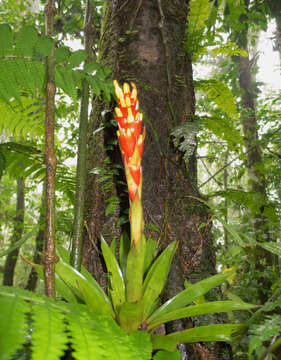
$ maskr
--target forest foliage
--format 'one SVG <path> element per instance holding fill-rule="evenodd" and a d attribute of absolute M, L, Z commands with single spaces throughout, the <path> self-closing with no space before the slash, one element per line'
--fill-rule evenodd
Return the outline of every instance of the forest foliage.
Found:
<path fill-rule="evenodd" d="M 149 237 L 142 255 L 146 254 L 143 274 L 143 298 L 131 308 L 127 298 L 125 283 L 128 251 L 124 233 L 118 250 L 114 241 L 110 247 L 102 240 L 102 250 L 109 276 L 106 294 L 83 266 L 80 273 L 71 267 L 67 249 L 71 246 L 76 180 L 74 160 L 76 156 L 82 83 L 86 81 L 90 88 L 90 96 L 104 100 L 105 104 L 104 114 L 112 110 L 113 88 L 112 69 L 101 65 L 98 60 L 99 44 L 98 38 L 104 1 L 93 1 L 97 26 L 94 59 L 82 66 L 88 55 L 85 50 L 72 48 L 71 41 L 83 38 L 83 18 L 81 10 L 87 6 L 85 1 L 58 1 L 54 38 L 44 35 L 43 8 L 35 13 L 26 1 L 2 0 L 0 14 L 0 175 L 1 273 L 5 271 L 5 259 L 16 249 L 21 250 L 14 278 L 15 287 L 0 287 L 0 359 L 19 359 L 23 356 L 34 359 L 58 359 L 71 348 L 76 359 L 117 359 L 122 353 L 122 359 L 151 359 L 153 350 L 158 350 L 152 359 L 160 360 L 181 358 L 175 346 L 182 342 L 196 342 L 199 333 L 195 326 L 181 334 L 151 335 L 158 326 L 172 320 L 217 312 L 225 312 L 229 324 L 214 325 L 209 323 L 199 329 L 203 341 L 240 340 L 232 344 L 233 359 L 276 359 L 281 344 L 280 221 L 281 174 L 280 169 L 280 111 L 281 99 L 280 92 L 271 91 L 267 94 L 265 88 L 254 79 L 257 71 L 255 48 L 258 44 L 258 34 L 274 20 L 279 23 L 272 10 L 274 1 L 228 1 L 191 0 L 186 32 L 185 52 L 192 58 L 194 71 L 199 74 L 193 81 L 197 98 L 195 121 L 172 128 L 170 134 L 173 143 L 186 161 L 197 146 L 198 186 L 212 215 L 218 275 L 189 286 L 171 302 L 158 307 L 159 296 L 163 291 L 171 260 L 176 248 L 175 242 L 158 256 L 156 243 Z M 33 262 L 33 253 L 36 247 L 35 240 L 40 227 L 38 223 L 45 178 L 44 151 L 46 80 L 45 58 L 51 55 L 54 44 L 55 77 L 57 86 L 55 144 L 58 161 L 56 183 L 56 239 L 60 260 L 57 264 L 56 287 L 59 301 L 43 296 L 44 266 Z M 246 136 L 243 126 L 246 115 L 241 99 L 238 70 L 239 59 L 250 57 L 253 92 L 256 106 L 255 112 L 257 140 L 250 146 L 259 148 L 261 160 L 255 167 L 265 180 L 262 184 L 266 197 L 252 188 L 259 180 L 249 169 Z M 16 213 L 16 180 L 19 176 L 24 179 L 26 204 L 23 236 L 16 243 L 12 242 Z M 111 186 L 111 178 L 118 170 L 117 165 L 110 169 L 106 163 L 104 168 L 91 169 L 106 190 Z M 31 263 L 41 279 L 35 293 L 25 290 Z M 122 199 L 112 195 L 104 212 L 107 218 L 113 214 Z M 248 51 L 239 47 L 235 39 L 249 29 Z M 215 286 L 220 286 L 221 296 L 212 302 L 206 301 L 205 294 Z M 270 265 L 260 254 L 265 250 L 273 257 Z M 202 76 L 201 70 L 204 63 L 209 65 L 210 75 Z M 263 231 L 256 231 L 259 217 L 265 225 Z M 148 331 L 137 331 L 144 318 Z M 134 317 L 140 309 L 147 315 L 143 318 Z M 146 224 L 154 233 L 160 231 L 152 224 Z M 117 140 L 112 138 L 109 146 L 116 146 Z M 96 133 L 104 130 L 105 123 Z"/>

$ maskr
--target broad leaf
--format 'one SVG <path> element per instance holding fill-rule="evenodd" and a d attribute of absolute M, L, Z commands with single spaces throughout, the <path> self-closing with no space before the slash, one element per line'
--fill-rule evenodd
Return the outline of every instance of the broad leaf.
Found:
<path fill-rule="evenodd" d="M 122 274 L 117 261 L 110 248 L 102 237 L 101 240 L 101 246 L 102 252 L 106 265 L 110 284 L 109 285 L 109 292 L 111 296 L 113 305 L 115 309 L 118 309 L 120 305 L 122 305 L 125 301 L 125 286 Z"/>
<path fill-rule="evenodd" d="M 183 343 L 192 343 L 204 341 L 220 341 L 229 342 L 237 340 L 245 331 L 248 327 L 244 324 L 219 324 L 215 325 L 210 325 L 193 328 L 179 332 L 177 332 L 167 335 L 152 335 L 151 338 L 154 350 L 162 349 L 169 351 L 174 351 L 177 345 Z"/>
<path fill-rule="evenodd" d="M 177 350 L 173 352 L 167 351 L 156 351 L 158 352 L 154 355 L 153 360 L 181 360 L 181 355 L 179 351 Z"/>
<path fill-rule="evenodd" d="M 143 315 L 143 304 L 140 300 L 140 302 L 131 303 L 127 302 L 123 304 L 122 305 L 119 312 L 118 316 L 120 325 L 123 330 L 128 333 L 138 330 L 139 327 L 142 321 Z"/>
<path fill-rule="evenodd" d="M 126 291 L 127 301 L 131 302 L 135 302 L 140 300 L 142 295 L 143 275 L 144 261 L 146 249 L 146 240 L 144 235 L 142 235 L 136 246 L 133 244 L 127 258 L 126 279 Z"/>
<path fill-rule="evenodd" d="M 152 265 L 145 279 L 143 287 L 144 316 L 144 320 L 149 315 L 153 304 L 158 297 L 162 292 L 166 282 L 170 267 L 173 256 L 176 250 L 177 243 L 174 241 L 165 249 L 155 261 Z"/>
<path fill-rule="evenodd" d="M 230 276 L 230 272 L 218 274 L 198 282 L 190 286 L 165 303 L 157 310 L 152 314 L 148 320 L 150 322 L 159 317 L 169 312 L 182 308 L 192 302 L 193 300 L 206 293 L 211 289 L 221 284 Z"/>
<path fill-rule="evenodd" d="M 208 302 L 201 304 L 190 306 L 176 310 L 172 311 L 157 317 L 150 323 L 148 321 L 148 330 L 154 329 L 160 325 L 160 324 L 179 319 L 187 317 L 191 317 L 199 315 L 220 312 L 227 312 L 235 310 L 248 310 L 256 306 L 256 305 L 244 303 L 245 302 L 225 301 L 216 301 L 212 302 Z"/>
<path fill-rule="evenodd" d="M 59 276 L 67 285 L 77 297 L 84 301 L 93 311 L 98 313 L 110 315 L 110 316 L 114 317 L 114 313 L 111 305 L 109 300 L 106 295 L 103 291 L 98 284 L 88 280 L 79 272 L 67 264 L 60 260 L 56 265 L 56 272 Z"/>

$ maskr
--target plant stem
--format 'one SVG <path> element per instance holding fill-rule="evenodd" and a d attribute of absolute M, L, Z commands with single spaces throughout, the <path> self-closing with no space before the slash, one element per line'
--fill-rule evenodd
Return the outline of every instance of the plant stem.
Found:
<path fill-rule="evenodd" d="M 45 121 L 45 154 L 46 176 L 46 221 L 45 252 L 43 260 L 45 265 L 45 292 L 48 297 L 55 297 L 55 265 L 56 261 L 55 248 L 55 184 L 57 160 L 55 155 L 54 142 L 55 112 L 55 95 L 56 91 L 55 80 L 54 48 L 54 46 L 51 55 L 46 57 L 46 98 Z M 54 18 L 56 11 L 54 0 L 47 0 L 45 8 L 45 20 L 46 36 L 53 36 L 54 22 Z"/>
<path fill-rule="evenodd" d="M 85 200 L 86 178 L 86 165 L 87 143 L 88 116 L 89 96 L 89 86 L 86 79 L 83 79 L 82 84 L 82 91 L 81 102 L 79 131 L 78 154 L 76 176 L 76 196 L 74 220 L 74 231 L 71 255 L 71 265 L 79 271 L 81 267 L 82 251 L 83 242 L 82 244 L 84 221 L 84 206 Z M 88 54 L 88 56 L 84 64 L 84 67 L 93 59 L 93 47 L 95 35 L 94 26 L 94 8 L 91 1 L 87 0 L 85 15 L 84 31 L 85 39 L 84 47 Z"/>

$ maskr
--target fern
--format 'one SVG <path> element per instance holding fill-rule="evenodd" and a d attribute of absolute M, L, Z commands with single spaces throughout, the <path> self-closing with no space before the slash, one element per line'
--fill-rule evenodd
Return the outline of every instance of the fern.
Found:
<path fill-rule="evenodd" d="M 237 109 L 235 104 L 235 100 L 233 95 L 231 91 L 224 82 L 213 78 L 208 80 L 199 80 L 194 82 L 195 88 L 196 89 L 207 93 L 210 99 L 216 103 L 219 108 L 225 112 L 227 116 L 231 118 L 238 119 L 239 117 Z"/>
<path fill-rule="evenodd" d="M 10 360 L 12 355 L 23 346 L 27 332 L 27 327 L 25 319 L 25 315 L 29 309 L 29 305 L 25 302 L 18 296 L 16 294 L 12 296 L 0 296 L 0 308 L 2 309 L 0 313 L 0 360 Z"/>
<path fill-rule="evenodd" d="M 212 52 L 215 56 L 219 55 L 230 56 L 239 56 L 239 55 L 247 57 L 246 56 L 248 55 L 246 51 L 238 47 L 238 45 L 232 42 L 226 42 L 228 43 L 224 44 L 219 47 L 212 50 Z"/>
<path fill-rule="evenodd" d="M 241 149 L 241 144 L 243 144 L 243 139 L 239 131 L 234 126 L 230 119 L 223 117 L 215 117 L 201 116 L 200 120 L 203 126 L 210 131 L 219 138 L 226 141 L 231 150 L 236 150 Z"/>
<path fill-rule="evenodd" d="M 54 308 L 47 298 L 43 304 L 37 304 L 33 306 L 32 311 L 32 359 L 37 360 L 54 360 L 62 356 L 67 347 L 68 337 L 65 331 L 64 314 L 59 310 Z M 44 343 L 41 339 L 45 339 Z"/>
<path fill-rule="evenodd" d="M 149 335 L 144 332 L 138 332 L 127 335 L 111 318 L 95 314 L 81 304 L 70 304 L 60 301 L 55 301 L 19 288 L 0 287 L 0 307 L 6 310 L 0 313 L 0 360 L 9 360 L 26 343 L 31 343 L 32 359 L 41 360 L 41 359 L 58 360 L 70 342 L 73 349 L 73 357 L 78 360 L 86 360 L 90 359 L 101 360 L 147 360 L 151 358 L 152 347 Z M 28 332 L 32 335 L 27 338 Z"/>
<path fill-rule="evenodd" d="M 175 146 L 176 147 L 181 151 L 183 152 L 183 157 L 185 161 L 188 161 L 189 157 L 193 154 L 196 146 L 196 135 L 199 129 L 198 124 L 194 122 L 190 123 L 191 122 L 180 125 L 172 130 L 171 133 L 173 137 L 173 142 Z"/>
<path fill-rule="evenodd" d="M 186 41 L 185 46 L 188 53 L 192 55 L 194 61 L 196 60 L 200 54 L 204 51 L 205 47 L 203 43 L 204 39 L 203 34 L 206 26 L 206 22 L 210 16 L 212 7 L 212 2 L 208 0 L 191 0 L 189 3 L 190 8 L 189 12 L 188 21 L 188 25 L 186 33 Z"/>

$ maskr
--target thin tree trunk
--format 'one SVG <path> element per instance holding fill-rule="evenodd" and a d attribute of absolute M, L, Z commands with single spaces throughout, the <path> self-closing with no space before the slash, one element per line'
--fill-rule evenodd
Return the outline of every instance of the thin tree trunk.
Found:
<path fill-rule="evenodd" d="M 106 0 L 104 4 L 104 15 L 101 33 L 100 61 L 104 64 L 113 66 L 113 76 L 121 83 L 125 81 L 134 81 L 139 91 L 140 106 L 145 115 L 147 134 L 145 141 L 143 160 L 143 202 L 146 224 L 151 223 L 160 229 L 160 245 L 164 247 L 173 240 L 178 240 L 180 244 L 172 267 L 166 296 L 170 298 L 184 288 L 184 279 L 194 282 L 215 273 L 215 256 L 212 244 L 212 237 L 208 209 L 193 197 L 200 197 L 197 187 L 196 140 L 194 136 L 190 142 L 191 154 L 186 165 L 181 153 L 174 147 L 170 132 L 175 126 L 194 123 L 195 99 L 192 78 L 192 64 L 184 50 L 184 42 L 188 2 L 173 0 L 159 1 L 134 1 L 130 2 Z M 88 227 L 91 231 L 93 241 L 98 237 L 104 220 L 101 207 L 105 203 L 103 195 L 99 190 L 101 184 L 96 182 L 92 174 L 92 179 L 88 187 L 88 194 L 93 200 L 88 203 Z M 187 347 L 189 359 L 202 358 L 203 352 L 220 359 L 216 345 L 209 349 L 195 345 Z M 106 155 L 105 150 L 107 138 L 100 133 L 96 138 L 100 139 L 103 145 L 90 139 L 89 153 L 96 153 L 95 159 L 105 159 Z M 93 129 L 97 128 L 103 121 L 97 110 L 92 118 Z M 170 330 L 181 330 L 191 323 L 176 322 Z M 91 258 L 90 249 L 86 247 L 87 263 Z M 186 358 L 186 349 L 182 348 L 182 359 Z M 115 129 L 111 129 L 111 136 L 114 136 Z M 209 225 L 199 228 L 203 222 Z M 119 158 L 113 154 L 111 158 Z"/>
<path fill-rule="evenodd" d="M 55 113 L 55 92 L 56 94 L 55 76 L 54 49 L 53 47 L 52 54 L 46 58 L 46 98 L 45 131 L 45 154 L 46 176 L 46 224 L 45 251 L 43 259 L 45 267 L 45 292 L 48 297 L 55 297 L 55 265 L 56 261 L 55 246 L 55 188 L 56 168 L 57 162 L 55 154 L 54 141 Z M 56 11 L 54 0 L 48 0 L 45 7 L 45 25 L 46 35 L 53 36 L 54 18 Z"/>
<path fill-rule="evenodd" d="M 40 211 L 39 221 L 39 230 L 35 241 L 36 243 L 33 258 L 33 263 L 36 264 L 41 264 L 42 260 L 42 253 L 44 249 L 45 229 L 45 217 L 46 219 L 45 212 L 45 181 L 44 183 L 42 193 L 42 199 Z M 31 291 L 35 291 L 37 285 L 38 279 L 38 274 L 34 268 L 32 267 L 29 277 L 27 282 L 26 289 Z"/>
<path fill-rule="evenodd" d="M 76 177 L 76 196 L 74 220 L 74 232 L 71 255 L 71 264 L 79 271 L 81 267 L 83 231 L 84 227 L 84 211 L 86 180 L 86 169 L 87 147 L 88 114 L 89 98 L 89 86 L 85 78 L 82 84 L 80 119 L 79 134 L 78 153 Z M 84 36 L 84 47 L 88 54 L 88 57 L 85 62 L 85 66 L 93 59 L 93 49 L 95 36 L 94 21 L 95 10 L 91 0 L 87 0 L 85 13 Z"/>
<path fill-rule="evenodd" d="M 263 210 L 268 202 L 266 191 L 266 183 L 264 174 L 259 169 L 262 162 L 262 151 L 259 143 L 258 132 L 258 124 L 256 116 L 256 106 L 255 102 L 256 96 L 254 88 L 255 81 L 251 73 L 251 64 L 248 56 L 240 56 L 238 63 L 239 84 L 241 92 L 241 96 L 243 111 L 241 118 L 246 149 L 249 176 L 251 180 L 251 190 L 256 193 L 260 207 L 253 217 L 253 226 L 255 233 L 256 241 L 270 241 L 269 224 L 269 220 L 263 214 Z M 249 0 L 245 0 L 245 12 L 240 17 L 239 21 L 244 24 L 243 30 L 236 34 L 236 39 L 239 46 L 248 52 L 248 22 Z M 265 258 L 268 265 L 272 265 L 273 255 L 269 252 L 261 248 L 257 248 L 256 260 L 257 262 L 257 269 L 262 274 L 264 271 L 264 266 L 261 261 Z M 268 289 L 272 286 L 262 275 L 260 279 L 259 296 L 262 304 L 267 300 Z"/>
<path fill-rule="evenodd" d="M 14 233 L 11 239 L 11 247 L 15 243 L 21 239 L 23 233 L 24 227 L 25 200 L 24 189 L 25 187 L 23 178 L 19 177 L 17 180 L 17 196 L 16 211 L 16 215 L 14 219 L 15 224 L 14 227 Z M 8 254 L 6 260 L 4 267 L 3 281 L 3 285 L 13 286 L 15 269 L 18 257 L 19 251 L 19 247 Z"/>

